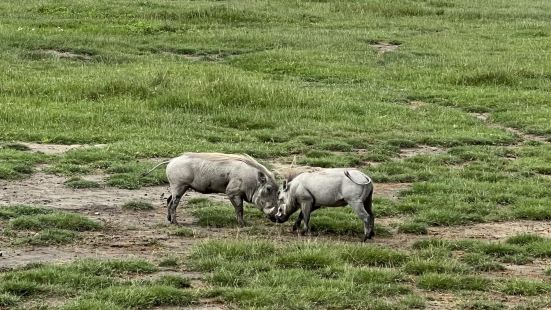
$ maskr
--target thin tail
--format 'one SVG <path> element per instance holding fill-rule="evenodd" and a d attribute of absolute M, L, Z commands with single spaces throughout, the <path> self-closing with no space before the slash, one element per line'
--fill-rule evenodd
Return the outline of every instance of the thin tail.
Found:
<path fill-rule="evenodd" d="M 372 183 L 372 182 L 371 178 L 366 175 L 362 173 L 362 174 L 367 180 L 367 182 L 361 183 L 356 182 L 351 176 L 348 170 L 343 173 L 353 182 L 358 185 L 366 185 Z"/>
<path fill-rule="evenodd" d="M 171 161 L 169 160 L 170 161 L 165 161 L 158 164 L 154 167 L 148 171 L 144 173 L 143 172 L 141 176 L 143 177 L 149 174 L 160 166 L 166 164 L 167 164 Z"/>

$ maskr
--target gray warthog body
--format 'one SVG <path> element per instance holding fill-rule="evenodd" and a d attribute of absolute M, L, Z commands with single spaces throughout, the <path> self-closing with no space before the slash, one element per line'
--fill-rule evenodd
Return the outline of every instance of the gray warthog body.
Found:
<path fill-rule="evenodd" d="M 277 214 L 271 218 L 277 222 L 283 222 L 287 221 L 290 215 L 300 208 L 301 212 L 292 229 L 294 230 L 298 229 L 302 220 L 304 221 L 303 232 L 307 234 L 310 230 L 309 220 L 312 211 L 321 207 L 337 207 L 350 205 L 357 215 L 364 222 L 364 234 L 363 241 L 371 238 L 374 234 L 374 216 L 372 210 L 373 182 L 370 178 L 358 170 L 351 168 L 335 168 L 300 174 L 288 181 L 284 181 L 283 187 L 279 194 L 279 203 Z"/>
<path fill-rule="evenodd" d="M 278 186 L 271 172 L 251 157 L 247 155 L 243 155 L 212 153 L 186 153 L 170 160 L 166 168 L 166 174 L 170 184 L 171 196 L 167 199 L 168 219 L 171 223 L 176 224 L 176 209 L 181 199 L 187 190 L 192 189 L 200 193 L 223 193 L 227 195 L 235 209 L 237 220 L 240 226 L 244 226 L 243 215 L 243 201 L 252 203 L 266 214 L 277 205 Z"/>

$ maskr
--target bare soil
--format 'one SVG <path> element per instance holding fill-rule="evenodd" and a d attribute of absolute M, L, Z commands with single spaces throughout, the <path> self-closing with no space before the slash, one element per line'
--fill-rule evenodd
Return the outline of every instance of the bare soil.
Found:
<path fill-rule="evenodd" d="M 398 49 L 399 47 L 399 45 L 380 41 L 382 42 L 377 42 L 373 44 L 370 45 L 377 50 L 378 54 L 380 54 L 381 55 L 385 53 L 394 51 Z"/>
<path fill-rule="evenodd" d="M 408 158 L 420 155 L 437 155 L 446 153 L 448 150 L 445 148 L 429 146 L 425 145 L 409 148 L 402 148 L 400 151 L 400 155 L 399 153 L 400 158 Z"/>
<path fill-rule="evenodd" d="M 523 141 L 534 141 L 546 143 L 549 143 L 549 137 L 537 135 L 526 133 L 518 129 L 491 122 L 490 115 L 489 113 L 471 113 L 471 115 L 480 120 L 486 123 L 489 127 L 494 128 L 498 128 L 504 130 L 513 134 L 519 137 Z"/>
<path fill-rule="evenodd" d="M 57 58 L 63 59 L 67 59 L 78 60 L 87 61 L 92 60 L 92 56 L 91 56 L 87 54 L 79 53 L 75 53 L 66 51 L 62 51 L 51 49 L 49 50 L 42 50 L 41 52 L 45 54 L 51 55 Z"/>

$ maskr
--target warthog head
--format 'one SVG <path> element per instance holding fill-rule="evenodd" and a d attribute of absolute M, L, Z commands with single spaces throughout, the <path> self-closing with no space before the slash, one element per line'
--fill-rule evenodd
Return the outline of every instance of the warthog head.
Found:
<path fill-rule="evenodd" d="M 263 173 L 259 171 L 258 176 L 258 186 L 253 196 L 253 203 L 267 215 L 267 217 L 271 219 L 277 211 L 277 204 L 278 186 L 276 182 L 269 178 Z"/>
<path fill-rule="evenodd" d="M 285 180 L 281 189 L 278 194 L 278 204 L 277 211 L 271 220 L 277 223 L 282 223 L 286 222 L 289 218 L 298 208 L 295 204 L 291 203 L 291 195 L 289 189 L 289 182 Z"/>

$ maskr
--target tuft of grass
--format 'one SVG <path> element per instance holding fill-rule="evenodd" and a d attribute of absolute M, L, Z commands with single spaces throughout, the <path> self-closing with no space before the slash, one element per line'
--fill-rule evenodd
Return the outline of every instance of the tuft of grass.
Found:
<path fill-rule="evenodd" d="M 121 310 L 126 309 L 110 301 L 108 301 L 97 299 L 78 298 L 59 307 L 59 309 L 64 310 L 108 310 L 106 309 L 113 310 Z"/>
<path fill-rule="evenodd" d="M 510 279 L 512 280 L 503 281 L 499 286 L 499 290 L 505 294 L 514 295 L 533 296 L 541 294 L 545 294 L 551 292 L 551 284 L 544 282 L 536 280 L 522 279 Z"/>
<path fill-rule="evenodd" d="M 488 279 L 476 276 L 465 276 L 448 274 L 428 273 L 420 276 L 418 280 L 417 285 L 421 288 L 429 290 L 467 290 L 488 291 L 492 286 L 492 282 Z"/>
<path fill-rule="evenodd" d="M 74 189 L 97 188 L 101 187 L 99 186 L 101 185 L 97 182 L 83 179 L 79 177 L 72 177 L 63 183 L 65 184 L 65 185 Z"/>
<path fill-rule="evenodd" d="M 144 260 L 80 260 L 70 266 L 78 272 L 97 275 L 116 275 L 139 274 L 148 274 L 157 271 L 157 268 L 152 264 Z"/>
<path fill-rule="evenodd" d="M 201 226 L 210 227 L 235 227 L 237 224 L 235 212 L 233 207 L 231 204 L 222 202 L 198 198 L 200 199 L 193 199 L 189 201 L 189 205 L 191 208 L 192 215 L 198 219 L 197 224 Z M 267 224 L 261 211 L 253 207 L 245 207 L 244 214 L 244 219 L 246 223 L 255 222 L 262 220 L 262 224 Z"/>
<path fill-rule="evenodd" d="M 171 275 L 164 275 L 155 281 L 155 284 L 160 285 L 168 286 L 176 288 L 187 288 L 191 287 L 191 282 L 189 278 L 181 277 L 183 276 Z"/>
<path fill-rule="evenodd" d="M 161 260 L 158 265 L 160 266 L 158 267 L 175 267 L 179 266 L 179 259 L 176 257 L 171 256 L 173 257 L 168 257 Z"/>
<path fill-rule="evenodd" d="M 52 213 L 33 215 L 24 215 L 10 220 L 9 227 L 16 230 L 34 230 L 36 231 L 51 228 L 78 231 L 96 230 L 101 228 L 100 224 L 85 217 L 77 214 L 62 212 L 52 212 Z"/>
<path fill-rule="evenodd" d="M 534 261 L 534 258 L 529 256 L 525 254 L 515 254 L 513 255 L 506 255 L 500 258 L 500 261 L 506 263 L 510 263 L 518 265 L 523 265 L 531 263 Z"/>
<path fill-rule="evenodd" d="M 427 224 L 420 222 L 406 222 L 408 223 L 403 223 L 399 225 L 398 230 L 399 232 L 418 235 L 422 235 L 427 234 Z"/>
<path fill-rule="evenodd" d="M 134 201 L 129 201 L 125 203 L 121 206 L 122 209 L 129 210 L 140 211 L 153 210 L 154 208 L 151 202 L 147 201 L 139 200 L 132 200 Z"/>
<path fill-rule="evenodd" d="M 493 271 L 500 271 L 505 270 L 505 266 L 495 261 L 487 255 L 479 253 L 466 253 L 462 258 L 463 261 L 477 271 L 482 271 L 486 272 Z"/>
<path fill-rule="evenodd" d="M 503 303 L 490 301 L 486 300 L 477 300 L 475 301 L 471 301 L 463 304 L 459 307 L 463 310 L 498 310 L 505 309 L 506 307 Z"/>
<path fill-rule="evenodd" d="M 31 149 L 27 146 L 23 144 L 17 143 L 8 143 L 3 145 L 2 144 L 1 148 L 12 149 L 12 150 L 21 151 L 31 151 Z"/>
<path fill-rule="evenodd" d="M 39 232 L 35 235 L 30 237 L 23 238 L 15 241 L 15 244 L 24 244 L 44 246 L 45 245 L 58 245 L 70 243 L 74 241 L 77 237 L 77 234 L 73 231 L 62 229 L 50 228 L 52 229 L 46 229 Z"/>
<path fill-rule="evenodd" d="M 123 308 L 148 308 L 156 306 L 167 306 L 174 305 L 183 306 L 191 304 L 197 298 L 190 292 L 178 289 L 174 287 L 163 285 L 154 285 L 146 287 L 140 286 L 116 287 L 111 287 L 100 291 L 93 295 L 92 299 L 96 299 L 111 302 Z"/>
<path fill-rule="evenodd" d="M 404 272 L 415 275 L 419 275 L 429 273 L 466 273 L 468 270 L 468 268 L 460 263 L 454 260 L 449 259 L 445 260 L 437 259 L 411 259 L 402 267 Z"/>
<path fill-rule="evenodd" d="M 344 247 L 342 253 L 341 251 L 340 256 L 344 261 L 357 266 L 367 266 L 390 267 L 400 266 L 407 261 L 407 254 L 402 252 L 376 246 L 352 246 L 348 247 Z"/>
<path fill-rule="evenodd" d="M 546 239 L 542 237 L 534 234 L 524 233 L 526 234 L 521 234 L 510 237 L 505 241 L 510 244 L 521 245 L 525 245 L 531 243 L 544 241 Z"/>
<path fill-rule="evenodd" d="M 15 296 L 24 297 L 33 295 L 41 291 L 41 289 L 38 285 L 34 283 L 29 281 L 19 280 L 8 280 L 10 279 L 2 281 L 0 284 L 0 293 L 10 294 Z"/>
<path fill-rule="evenodd" d="M 338 258 L 331 252 L 323 248 L 300 247 L 295 250 L 286 251 L 286 253 L 278 256 L 275 262 L 277 265 L 283 268 L 290 268 L 313 269 L 325 268 L 333 266 L 337 263 Z"/>
<path fill-rule="evenodd" d="M 226 241 L 212 240 L 203 242 L 196 246 L 191 257 L 197 260 L 204 259 L 209 259 L 213 257 L 219 257 L 227 260 L 242 261 L 254 260 L 266 257 L 272 255 L 276 250 L 274 244 L 266 241 L 247 241 L 243 242 L 233 241 Z"/>
<path fill-rule="evenodd" d="M 180 227 L 171 232 L 172 236 L 173 235 L 181 237 L 193 237 L 195 236 L 195 232 L 192 229 L 184 227 Z"/>
<path fill-rule="evenodd" d="M 9 219 L 14 218 L 25 215 L 33 215 L 48 214 L 53 211 L 50 209 L 43 208 L 27 205 L 13 205 L 9 206 L 0 206 L 0 219 Z"/>
<path fill-rule="evenodd" d="M 16 295 L 14 295 L 10 293 L 0 293 L 0 307 L 8 307 L 16 305 L 20 300 L 20 298 Z"/>

